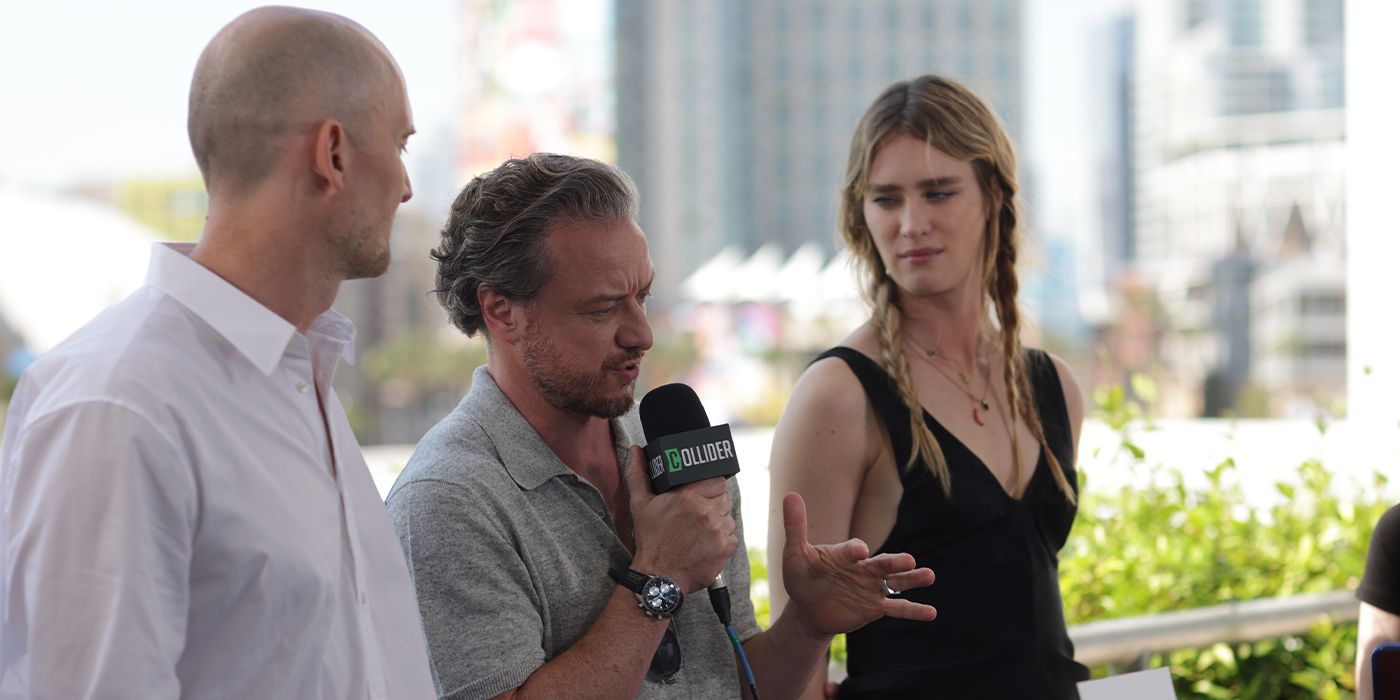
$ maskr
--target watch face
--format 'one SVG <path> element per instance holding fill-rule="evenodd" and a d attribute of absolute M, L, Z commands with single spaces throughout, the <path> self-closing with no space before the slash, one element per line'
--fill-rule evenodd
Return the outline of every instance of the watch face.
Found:
<path fill-rule="evenodd" d="M 663 576 L 656 576 L 647 581 L 642 591 L 642 600 L 645 610 L 650 613 L 658 616 L 672 614 L 679 606 L 682 598 L 681 589 L 671 580 Z"/>

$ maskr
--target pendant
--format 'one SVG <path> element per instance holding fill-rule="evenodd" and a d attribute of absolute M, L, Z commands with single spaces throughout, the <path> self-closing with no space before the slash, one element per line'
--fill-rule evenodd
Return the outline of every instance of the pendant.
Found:
<path fill-rule="evenodd" d="M 977 425 L 982 426 L 986 426 L 982 419 L 978 408 L 974 407 L 972 410 L 972 414 L 973 418 Z"/>

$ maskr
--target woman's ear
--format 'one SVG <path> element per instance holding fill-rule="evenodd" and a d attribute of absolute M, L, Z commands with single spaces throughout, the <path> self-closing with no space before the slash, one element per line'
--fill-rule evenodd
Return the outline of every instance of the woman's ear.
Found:
<path fill-rule="evenodd" d="M 999 182 L 994 180 L 990 185 L 989 209 L 987 217 L 989 221 L 995 221 L 999 216 L 1004 203 L 1004 191 Z"/>

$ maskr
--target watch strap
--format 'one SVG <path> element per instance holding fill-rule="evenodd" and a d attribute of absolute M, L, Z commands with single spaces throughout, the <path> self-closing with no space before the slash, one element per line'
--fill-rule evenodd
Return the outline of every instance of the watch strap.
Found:
<path fill-rule="evenodd" d="M 646 584 L 652 577 L 629 568 L 617 568 L 610 570 L 610 575 L 616 583 L 637 594 L 641 594 Z"/>

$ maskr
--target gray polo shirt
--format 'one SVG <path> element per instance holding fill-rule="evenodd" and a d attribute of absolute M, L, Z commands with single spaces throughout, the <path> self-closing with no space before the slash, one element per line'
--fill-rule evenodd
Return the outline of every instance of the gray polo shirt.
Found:
<path fill-rule="evenodd" d="M 388 495 L 387 505 L 414 579 L 438 692 L 444 698 L 490 698 L 523 684 L 530 674 L 579 640 L 601 613 L 616 585 L 608 575 L 609 567 L 627 564 L 632 557 L 615 532 L 600 492 L 565 466 L 520 414 L 482 366 L 475 371 L 471 389 L 459 406 L 424 437 Z M 683 667 L 670 683 L 644 682 L 638 698 L 738 699 L 740 690 L 733 651 L 706 595 L 689 595 L 676 619 Z M 749 595 L 749 573 L 740 513 L 737 479 L 729 481 L 740 545 L 724 570 L 733 601 L 733 625 L 745 641 L 759 632 Z M 619 464 L 625 465 L 629 446 L 640 443 L 641 427 L 633 414 L 611 422 Z"/>

